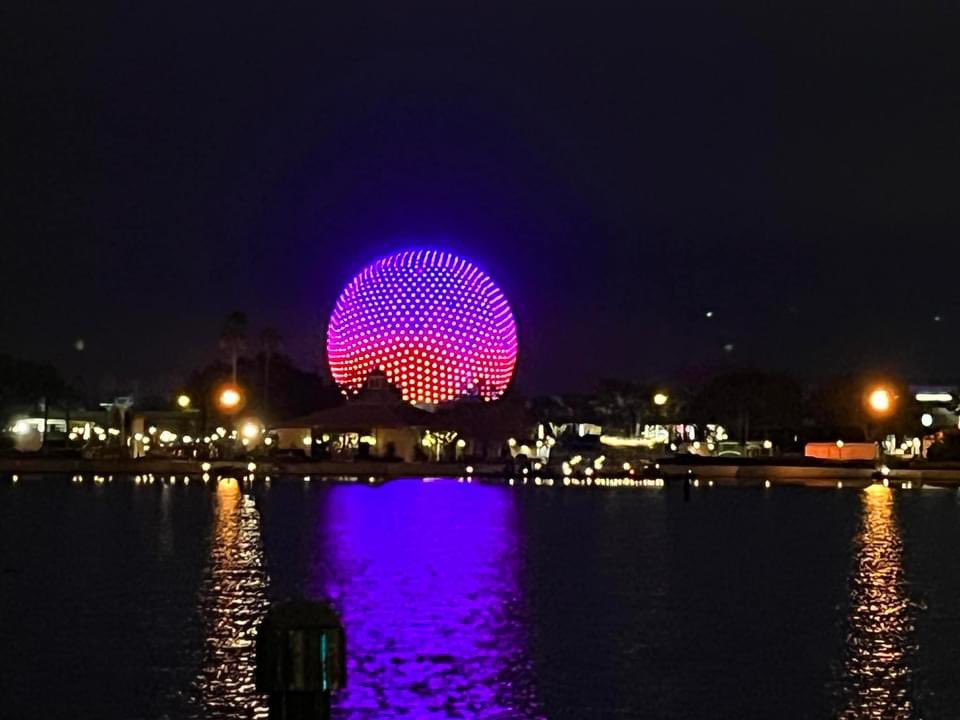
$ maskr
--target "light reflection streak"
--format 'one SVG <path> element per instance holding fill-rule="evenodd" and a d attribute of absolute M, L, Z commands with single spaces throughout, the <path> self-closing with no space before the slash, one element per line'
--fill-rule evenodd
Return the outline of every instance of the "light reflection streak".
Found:
<path fill-rule="evenodd" d="M 264 556 L 259 513 L 252 498 L 243 494 L 235 479 L 219 480 L 216 493 L 217 507 L 211 549 L 210 566 L 201 597 L 201 609 L 205 634 L 201 670 L 197 680 L 198 700 L 205 718 L 267 718 L 266 698 L 255 692 L 254 682 L 256 629 L 268 606 L 266 591 L 268 580 L 264 567 Z"/>
<path fill-rule="evenodd" d="M 460 485 L 455 482 L 398 482 L 375 488 L 356 486 L 330 486 L 317 540 L 310 595 L 332 600 L 342 615 L 347 634 L 348 684 L 345 691 L 334 698 L 337 717 L 379 720 L 396 717 L 501 719 L 543 717 L 535 697 L 535 671 L 529 658 L 524 601 L 520 591 L 521 548 L 518 540 L 516 495 L 498 487 Z"/>
<path fill-rule="evenodd" d="M 914 622 L 903 569 L 903 544 L 895 513 L 893 491 L 880 485 L 871 485 L 863 493 L 863 523 L 856 540 L 857 558 L 851 584 L 846 655 L 842 682 L 843 708 L 838 717 L 844 720 L 880 718 L 898 720 L 916 717 L 917 711 L 912 696 L 912 666 Z"/>

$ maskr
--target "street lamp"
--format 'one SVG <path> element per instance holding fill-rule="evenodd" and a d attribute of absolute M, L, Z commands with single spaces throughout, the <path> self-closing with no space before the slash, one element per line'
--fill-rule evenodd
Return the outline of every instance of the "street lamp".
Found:
<path fill-rule="evenodd" d="M 191 406 L 191 400 L 190 396 L 184 393 L 180 393 L 176 399 L 177 406 L 185 410 Z"/>
<path fill-rule="evenodd" d="M 243 438 L 249 441 L 255 440 L 261 434 L 261 427 L 260 423 L 254 420 L 246 420 L 241 426 L 240 433 Z"/>
<path fill-rule="evenodd" d="M 231 384 L 224 384 L 217 392 L 215 398 L 216 403 L 221 412 L 228 414 L 233 414 L 239 411 L 243 407 L 244 401 L 243 391 L 238 386 Z"/>
<path fill-rule="evenodd" d="M 892 408 L 893 402 L 893 395 L 889 389 L 882 387 L 877 387 L 870 391 L 867 401 L 869 408 L 874 414 L 881 415 L 885 415 L 889 413 Z"/>

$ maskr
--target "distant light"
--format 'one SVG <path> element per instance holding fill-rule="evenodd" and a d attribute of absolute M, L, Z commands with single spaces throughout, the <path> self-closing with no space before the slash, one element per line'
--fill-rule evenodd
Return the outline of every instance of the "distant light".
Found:
<path fill-rule="evenodd" d="M 668 395 L 662 392 L 658 392 L 654 394 L 653 399 L 654 404 L 658 406 L 662 406 L 666 404 L 669 399 Z"/>
<path fill-rule="evenodd" d="M 767 490 L 768 489 L 771 487 L 771 483 L 769 480 L 765 480 L 764 482 L 764 486 Z"/>
<path fill-rule="evenodd" d="M 302 441 L 305 446 L 308 446 L 312 444 L 312 441 L 310 436 L 305 436 Z"/>
<path fill-rule="evenodd" d="M 947 403 L 952 401 L 953 397 L 950 393 L 940 392 L 927 393 L 925 392 L 920 392 L 915 395 L 915 399 L 919 402 L 938 402 Z"/>
<path fill-rule="evenodd" d="M 204 473 L 208 473 L 211 468 L 211 464 L 208 462 L 204 462 L 201 464 L 201 468 Z"/>
<path fill-rule="evenodd" d="M 584 470 L 584 474 L 589 477 L 593 475 L 593 469 L 587 466 Z"/>
<path fill-rule="evenodd" d="M 708 319 L 713 317 L 714 316 L 714 312 L 711 310 L 709 310 L 705 312 L 705 317 L 708 318 Z"/>
<path fill-rule="evenodd" d="M 252 473 L 253 472 L 255 471 L 257 466 L 255 462 L 249 462 L 247 466 L 248 471 Z"/>
<path fill-rule="evenodd" d="M 472 465 L 467 465 L 469 466 L 466 466 L 465 470 L 468 474 L 472 474 L 474 471 L 474 469 Z"/>
<path fill-rule="evenodd" d="M 225 428 L 221 426 L 216 428 L 216 434 L 218 435 L 222 438 L 226 436 L 227 432 L 226 428 Z"/>
<path fill-rule="evenodd" d="M 180 408 L 185 409 L 189 408 L 191 404 L 191 398 L 186 394 L 179 394 L 176 400 L 177 404 Z"/>
<path fill-rule="evenodd" d="M 630 447 L 651 446 L 651 442 L 642 438 L 635 438 L 605 435 L 601 435 L 599 439 L 601 444 L 613 447 Z"/>
<path fill-rule="evenodd" d="M 194 441 L 193 440 L 192 436 L 188 435 L 184 435 L 182 439 L 182 441 L 186 444 L 190 444 Z"/>
<path fill-rule="evenodd" d="M 462 448 L 466 447 L 466 442 L 463 438 L 459 438 L 456 443 L 457 447 L 462 449 Z"/>
<path fill-rule="evenodd" d="M 922 413 L 920 420 L 922 426 L 928 428 L 933 425 L 933 418 L 932 414 L 928 413 Z"/>
<path fill-rule="evenodd" d="M 879 413 L 886 413 L 891 409 L 892 403 L 892 397 L 890 391 L 884 388 L 876 388 L 870 392 L 868 399 L 868 404 L 873 411 Z"/>
<path fill-rule="evenodd" d="M 77 338 L 74 343 L 73 346 L 76 351 L 81 352 L 85 350 L 85 342 L 83 338 Z"/>
<path fill-rule="evenodd" d="M 507 442 L 510 447 L 515 447 L 517 443 L 516 439 L 512 438 L 509 438 Z"/>
<path fill-rule="evenodd" d="M 240 405 L 242 398 L 240 391 L 234 387 L 226 387 L 218 394 L 218 403 L 223 410 L 230 411 L 237 409 Z"/>
<path fill-rule="evenodd" d="M 732 343 L 728 343 L 723 346 L 723 350 L 728 353 L 731 353 L 734 349 L 734 344 Z"/>
<path fill-rule="evenodd" d="M 21 420 L 16 422 L 13 427 L 13 432 L 19 435 L 23 435 L 29 432 L 30 428 L 29 424 L 26 422 Z"/>
<path fill-rule="evenodd" d="M 842 449 L 844 446 L 844 441 L 840 439 L 836 440 L 836 445 L 838 449 Z"/>
<path fill-rule="evenodd" d="M 258 437 L 261 431 L 260 425 L 253 421 L 245 421 L 241 428 L 241 433 L 242 437 L 248 440 L 252 440 Z"/>
<path fill-rule="evenodd" d="M 269 446 L 273 444 L 273 438 L 268 436 L 264 438 L 264 444 L 268 446 Z"/>
<path fill-rule="evenodd" d="M 772 449 L 773 445 L 772 441 L 768 439 L 765 439 L 762 444 L 764 449 L 768 450 Z"/>

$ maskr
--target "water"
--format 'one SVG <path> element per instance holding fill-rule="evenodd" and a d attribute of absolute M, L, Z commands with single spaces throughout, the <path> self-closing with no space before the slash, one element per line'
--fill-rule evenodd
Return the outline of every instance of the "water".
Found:
<path fill-rule="evenodd" d="M 270 600 L 300 595 L 330 599 L 343 615 L 348 637 L 348 689 L 336 698 L 334 717 L 343 718 L 952 718 L 960 716 L 960 560 L 960 504 L 954 492 L 775 488 L 700 488 L 686 504 L 675 489 L 514 488 L 442 481 L 403 480 L 380 486 L 291 481 L 242 488 L 234 482 L 142 485 L 124 477 L 100 484 L 47 477 L 0 482 L 0 718 L 249 718 L 265 716 L 264 702 L 252 684 L 252 655 L 256 625 Z"/>

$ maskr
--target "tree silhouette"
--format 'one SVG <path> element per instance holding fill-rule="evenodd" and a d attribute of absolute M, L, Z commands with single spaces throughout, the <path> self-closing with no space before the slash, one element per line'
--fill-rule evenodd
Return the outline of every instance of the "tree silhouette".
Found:
<path fill-rule="evenodd" d="M 227 316 L 220 337 L 220 347 L 229 357 L 232 370 L 232 383 L 237 384 L 238 359 L 246 347 L 246 339 L 248 323 L 247 314 L 235 310 Z"/>
<path fill-rule="evenodd" d="M 754 371 L 738 371 L 718 376 L 704 386 L 695 397 L 691 405 L 691 414 L 698 422 L 723 424 L 735 436 L 746 442 L 751 430 L 765 435 L 768 431 L 799 427 L 802 416 L 802 393 L 799 384 L 791 378 L 783 375 Z"/>
<path fill-rule="evenodd" d="M 281 337 L 279 332 L 273 327 L 267 327 L 262 330 L 260 335 L 261 349 L 263 356 L 263 405 L 264 415 L 269 414 L 270 408 L 270 370 L 271 362 L 274 356 L 279 351 L 281 344 Z"/>

